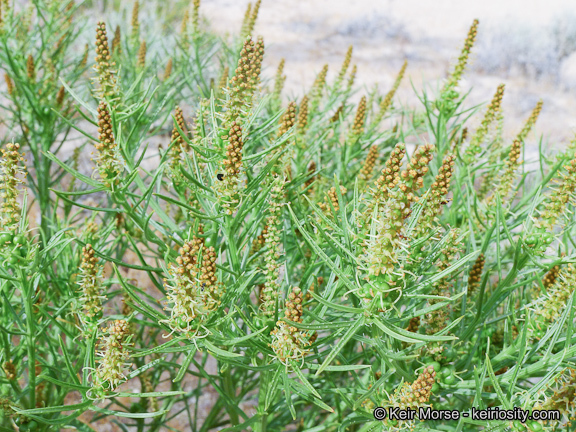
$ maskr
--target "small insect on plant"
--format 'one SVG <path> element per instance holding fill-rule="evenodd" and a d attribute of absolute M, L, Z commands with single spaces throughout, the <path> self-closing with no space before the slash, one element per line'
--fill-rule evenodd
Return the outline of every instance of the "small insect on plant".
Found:
<path fill-rule="evenodd" d="M 395 95 L 412 68 L 404 61 L 390 90 L 364 92 L 351 46 L 333 80 L 325 65 L 308 90 L 287 99 L 283 59 L 272 79 L 264 79 L 265 40 L 254 33 L 261 0 L 249 5 L 234 37 L 223 38 L 211 31 L 197 0 L 183 6 L 178 2 L 105 2 L 105 13 L 95 21 L 92 1 L 38 0 L 29 3 L 0 0 L 0 64 L 3 70 L 0 174 L 0 431 L 327 431 L 562 431 L 576 428 L 575 243 L 576 140 L 553 156 L 539 154 L 538 170 L 522 159 L 544 104 L 539 101 L 514 139 L 504 137 L 501 84 L 486 107 L 468 108 L 462 81 L 480 26 L 474 21 L 451 71 L 434 90 L 415 90 L 421 103 L 416 109 L 402 106 Z M 447 409 L 453 416 L 433 414 Z"/>

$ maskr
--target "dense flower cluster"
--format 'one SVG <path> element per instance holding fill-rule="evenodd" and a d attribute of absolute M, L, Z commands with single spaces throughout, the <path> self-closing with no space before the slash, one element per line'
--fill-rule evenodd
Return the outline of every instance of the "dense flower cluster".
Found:
<path fill-rule="evenodd" d="M 218 282 L 216 274 L 216 253 L 214 247 L 206 247 L 203 237 L 193 237 L 192 240 L 186 242 L 179 250 L 180 255 L 177 259 L 177 265 L 170 268 L 170 276 L 165 281 L 170 315 L 169 319 L 162 321 L 167 323 L 173 331 L 179 332 L 192 339 L 203 336 L 204 324 L 208 319 L 211 313 L 219 307 L 224 290 Z"/>
<path fill-rule="evenodd" d="M 98 107 L 98 131 L 99 135 L 98 140 L 99 142 L 94 145 L 98 153 L 96 161 L 100 176 L 107 187 L 114 185 L 118 185 L 120 181 L 119 176 L 123 169 L 123 164 L 122 164 L 115 140 L 112 128 L 111 118 L 108 105 L 103 100 Z"/>
<path fill-rule="evenodd" d="M 79 270 L 78 283 L 80 290 L 80 295 L 79 302 L 81 309 L 78 313 L 79 317 L 89 332 L 95 329 L 96 323 L 103 317 L 103 302 L 107 297 L 103 294 L 102 279 L 103 266 L 99 261 L 91 244 L 86 244 L 82 249 L 81 263 Z"/>
<path fill-rule="evenodd" d="M 129 348 L 131 335 L 129 331 L 129 324 L 124 320 L 116 320 L 110 323 L 99 343 L 100 349 L 96 354 L 99 356 L 98 365 L 94 375 L 94 383 L 95 387 L 113 391 L 126 379 L 125 372 L 128 366 L 127 362 L 130 357 Z"/>
<path fill-rule="evenodd" d="M 278 283 L 281 252 L 280 247 L 280 236 L 282 229 L 282 220 L 281 215 L 284 197 L 283 178 L 275 174 L 272 180 L 269 202 L 268 215 L 266 222 L 267 231 L 263 233 L 266 250 L 265 249 L 264 264 L 265 268 L 264 272 L 266 281 L 262 290 L 262 302 L 260 306 L 261 313 L 266 316 L 273 316 L 275 313 L 277 300 L 280 288 Z"/>
<path fill-rule="evenodd" d="M 21 216 L 21 208 L 18 199 L 20 192 L 17 186 L 22 183 L 25 175 L 25 169 L 22 165 L 24 158 L 24 154 L 20 152 L 20 145 L 16 143 L 8 143 L 1 151 L 2 156 L 0 160 L 0 190 L 2 191 L 0 196 L 2 199 L 0 205 L 0 230 L 14 232 L 18 229 Z"/>

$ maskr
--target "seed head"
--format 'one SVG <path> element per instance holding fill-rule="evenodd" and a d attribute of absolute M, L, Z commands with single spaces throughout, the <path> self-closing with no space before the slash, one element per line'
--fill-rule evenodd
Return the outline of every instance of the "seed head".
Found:
<path fill-rule="evenodd" d="M 94 386 L 113 391 L 126 379 L 124 373 L 128 366 L 127 361 L 130 356 L 128 348 L 131 345 L 129 341 L 131 336 L 128 323 L 124 320 L 116 320 L 111 322 L 100 339 L 99 344 L 100 350 L 96 353 L 100 358 L 98 361 L 98 366 L 95 372 L 94 381 Z"/>

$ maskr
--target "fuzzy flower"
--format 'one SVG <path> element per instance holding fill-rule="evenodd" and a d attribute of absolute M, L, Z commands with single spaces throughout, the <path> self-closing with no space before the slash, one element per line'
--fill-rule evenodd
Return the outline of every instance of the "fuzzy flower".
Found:
<path fill-rule="evenodd" d="M 544 208 L 539 217 L 538 228 L 544 231 L 553 231 L 558 221 L 567 211 L 566 206 L 571 201 L 573 196 L 576 191 L 576 157 L 563 167 L 555 181 L 556 185 L 552 190 L 552 192 L 544 202 Z"/>
<path fill-rule="evenodd" d="M 4 231 L 10 231 L 15 232 L 18 228 L 21 216 L 21 208 L 18 200 L 19 192 L 18 185 L 22 183 L 25 175 L 25 169 L 21 164 L 24 160 L 24 154 L 20 152 L 20 145 L 16 143 L 8 143 L 1 151 L 2 156 L 0 160 L 0 190 L 2 191 L 0 195 L 2 199 L 0 205 L 0 228 Z"/>
<path fill-rule="evenodd" d="M 79 69 L 83 69 L 86 67 L 90 50 L 90 48 L 89 44 L 86 44 L 85 47 L 84 54 L 79 64 Z"/>
<path fill-rule="evenodd" d="M 202 328 L 210 316 L 221 304 L 220 300 L 223 293 L 223 288 L 218 282 L 216 274 L 216 253 L 213 247 L 205 247 L 203 238 L 196 237 L 185 243 L 179 250 L 180 255 L 177 259 L 177 265 L 170 268 L 170 277 L 164 280 L 168 298 L 167 302 L 171 315 L 169 319 L 161 321 L 167 323 L 172 330 L 183 334 L 192 339 L 198 337 Z"/>
<path fill-rule="evenodd" d="M 430 407 L 429 401 L 431 396 L 432 390 L 436 380 L 436 373 L 431 365 L 424 369 L 413 383 L 409 383 L 405 382 L 395 390 L 393 394 L 389 395 L 383 391 L 378 391 L 376 396 L 381 399 L 379 406 L 386 408 L 400 408 L 400 410 L 412 410 L 416 411 L 420 408 Z M 388 418 L 382 421 L 386 431 L 394 432 L 405 431 L 413 431 L 416 425 L 416 420 L 408 420 L 394 421 Z M 367 401 L 363 405 L 369 409 L 374 408 L 372 401 Z"/>
<path fill-rule="evenodd" d="M 128 348 L 131 344 L 130 342 L 131 336 L 128 323 L 124 320 L 116 320 L 110 323 L 99 342 L 99 350 L 96 354 L 100 357 L 98 360 L 98 366 L 94 375 L 94 386 L 101 389 L 113 391 L 126 379 L 125 372 L 129 365 L 127 362 L 130 357 Z"/>
<path fill-rule="evenodd" d="M 99 141 L 95 146 L 98 153 L 97 160 L 97 166 L 104 184 L 108 187 L 119 184 L 120 181 L 119 176 L 123 169 L 123 167 L 113 133 L 110 114 L 107 103 L 101 101 L 98 107 L 98 123 Z"/>
<path fill-rule="evenodd" d="M 488 133 L 491 123 L 496 119 L 498 111 L 500 111 L 501 104 L 504 93 L 505 84 L 500 84 L 495 93 L 490 104 L 489 104 L 480 126 L 473 136 L 465 153 L 464 160 L 468 163 L 472 163 L 477 155 L 481 152 L 481 145 L 484 141 Z"/>
<path fill-rule="evenodd" d="M 63 86 L 61 86 L 57 94 L 56 99 L 56 105 L 59 109 L 60 108 L 63 106 L 65 94 L 65 87 Z"/>
<path fill-rule="evenodd" d="M 278 360 L 287 365 L 292 360 L 301 360 L 309 351 L 308 347 L 312 344 L 311 340 L 313 336 L 302 330 L 300 330 L 287 322 L 279 320 L 276 324 L 276 327 L 271 331 L 272 341 L 271 346 Z M 284 312 L 286 319 L 298 323 L 302 323 L 303 306 L 302 308 L 303 298 L 302 292 L 299 287 L 294 287 L 286 300 Z"/>
<path fill-rule="evenodd" d="M 225 158 L 222 163 L 221 173 L 217 174 L 219 182 L 217 184 L 220 200 L 222 205 L 226 210 L 228 214 L 232 214 L 234 209 L 239 202 L 238 189 L 242 167 L 242 154 L 243 146 L 242 127 L 237 123 L 233 121 L 227 135 L 223 136 L 227 141 Z"/>
<path fill-rule="evenodd" d="M 456 156 L 451 154 L 445 157 L 434 182 L 431 187 L 429 192 L 427 201 L 415 230 L 414 238 L 419 238 L 434 228 L 438 221 L 438 217 L 441 213 L 442 207 L 446 202 L 446 198 L 449 191 L 450 181 L 454 171 Z"/>
<path fill-rule="evenodd" d="M 137 56 L 137 67 L 141 69 L 145 67 L 146 63 L 147 46 L 146 41 L 142 41 L 139 47 L 138 53 Z"/>
<path fill-rule="evenodd" d="M 114 64 L 111 60 L 111 54 L 109 48 L 106 30 L 106 26 L 104 22 L 99 22 L 97 25 L 96 38 L 96 62 L 94 67 L 98 75 L 98 79 L 100 84 L 99 94 L 103 97 L 113 97 L 116 93 L 116 80 L 113 69 Z"/>
<path fill-rule="evenodd" d="M 534 310 L 535 318 L 531 325 L 535 339 L 540 339 L 546 332 L 548 328 L 558 319 L 563 312 L 569 299 L 572 295 L 576 284 L 576 270 L 573 265 L 569 264 L 562 269 L 556 279 L 554 284 L 548 288 L 547 293 L 539 297 L 535 302 Z"/>
<path fill-rule="evenodd" d="M 542 405 L 534 408 L 551 411 L 558 410 L 564 416 L 559 422 L 555 422 L 553 430 L 573 430 L 576 423 L 576 370 L 572 368 L 564 369 L 562 374 L 556 379 L 554 387 L 548 390 L 552 390 L 552 394 L 548 396 Z"/>
<path fill-rule="evenodd" d="M 423 177 L 428 171 L 428 165 L 432 158 L 433 145 L 427 144 L 416 149 L 409 163 L 400 176 L 401 182 L 396 190 L 392 191 L 390 196 L 384 204 L 384 215 L 375 220 L 376 228 L 376 233 L 367 240 L 364 251 L 366 260 L 369 265 L 369 277 L 384 274 L 390 276 L 397 261 L 396 252 L 401 247 L 401 234 L 404 224 L 404 220 L 411 215 L 411 204 L 417 201 L 416 191 L 423 186 Z M 395 174 L 397 170 L 393 170 L 390 181 L 396 184 Z M 403 154 L 404 148 L 397 146 L 398 153 Z M 394 285 L 395 281 L 388 279 L 388 285 Z M 394 167 L 398 166 L 398 162 L 392 162 Z M 373 297 L 371 292 L 367 298 Z M 386 187 L 383 191 L 389 193 Z"/>
<path fill-rule="evenodd" d="M 93 248 L 91 244 L 87 244 L 82 249 L 82 256 L 79 270 L 78 283 L 80 290 L 81 296 L 78 300 L 83 310 L 78 314 L 86 327 L 90 330 L 94 330 L 98 320 L 102 318 L 103 312 L 103 302 L 107 297 L 103 295 L 102 280 L 102 275 L 103 267 L 96 256 Z"/>
<path fill-rule="evenodd" d="M 289 131 L 296 123 L 296 103 L 292 101 L 289 103 L 287 108 L 280 120 L 280 126 L 277 133 L 277 137 L 280 137 Z"/>
<path fill-rule="evenodd" d="M 262 302 L 260 306 L 261 312 L 266 316 L 274 316 L 276 308 L 276 303 L 280 288 L 278 281 L 280 265 L 278 261 L 281 255 L 281 232 L 283 228 L 281 215 L 284 197 L 283 178 L 279 176 L 274 176 L 269 197 L 268 217 L 266 219 L 267 232 L 264 235 L 265 245 L 266 249 L 264 255 L 264 272 L 266 281 L 262 290 Z"/>
<path fill-rule="evenodd" d="M 389 91 L 381 102 L 379 108 L 379 112 L 377 113 L 373 122 L 377 126 L 381 121 L 390 108 L 392 104 L 393 99 L 399 87 L 405 73 L 407 66 L 407 61 L 405 60 L 402 66 L 390 91 Z"/>
<path fill-rule="evenodd" d="M 360 172 L 360 179 L 363 181 L 368 181 L 372 177 L 375 165 L 378 158 L 378 145 L 372 145 L 369 150 L 368 154 L 365 160 L 364 165 Z"/>
<path fill-rule="evenodd" d="M 405 143 L 397 143 L 390 155 L 385 165 L 385 167 L 381 172 L 381 176 L 376 181 L 374 187 L 370 192 L 372 196 L 372 200 L 369 211 L 369 215 L 370 217 L 375 204 L 382 204 L 389 196 L 389 192 L 397 185 L 400 180 L 400 171 L 406 151 Z"/>

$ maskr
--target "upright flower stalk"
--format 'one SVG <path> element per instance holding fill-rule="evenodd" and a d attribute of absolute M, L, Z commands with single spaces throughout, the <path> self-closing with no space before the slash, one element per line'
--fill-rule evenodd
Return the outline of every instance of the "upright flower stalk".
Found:
<path fill-rule="evenodd" d="M 297 328 L 287 322 L 282 320 L 278 320 L 275 328 L 271 331 L 272 341 L 270 344 L 278 360 L 288 366 L 290 361 L 301 361 L 310 350 L 309 347 L 315 337 L 315 332 L 311 333 Z M 294 286 L 285 303 L 284 313 L 287 320 L 297 323 L 302 323 L 303 307 L 303 294 L 300 288 Z"/>
<path fill-rule="evenodd" d="M 229 128 L 232 122 L 241 122 L 249 114 L 252 103 L 252 97 L 259 83 L 262 62 L 264 51 L 264 43 L 260 37 L 256 44 L 249 38 L 245 40 L 234 76 L 229 80 L 228 89 L 228 99 L 225 104 L 224 109 L 225 109 L 223 125 L 225 128 Z"/>
<path fill-rule="evenodd" d="M 223 287 L 219 284 L 216 273 L 216 253 L 214 247 L 206 247 L 204 238 L 200 237 L 201 228 L 199 234 L 188 241 L 180 248 L 176 264 L 169 268 L 169 277 L 164 280 L 168 298 L 166 307 L 170 312 L 170 318 L 162 321 L 168 324 L 172 331 L 180 333 L 190 339 L 194 339 L 208 335 L 210 331 L 204 325 L 221 304 L 221 298 L 224 292 Z"/>
<path fill-rule="evenodd" d="M 273 317 L 276 312 L 276 305 L 279 293 L 280 287 L 278 282 L 280 265 L 279 260 L 281 256 L 281 242 L 282 222 L 281 215 L 284 196 L 283 179 L 281 176 L 275 175 L 272 180 L 272 185 L 269 197 L 269 207 L 266 222 L 267 231 L 264 233 L 265 249 L 264 255 L 265 267 L 264 271 L 265 279 L 264 287 L 262 291 L 260 310 L 265 317 Z"/>
<path fill-rule="evenodd" d="M 384 117 L 387 113 L 392 105 L 393 99 L 400 85 L 405 73 L 407 66 L 407 61 L 405 60 L 396 78 L 392 87 L 381 102 L 379 106 L 379 110 L 374 118 L 373 123 L 375 125 L 379 125 Z"/>
<path fill-rule="evenodd" d="M 103 302 L 107 299 L 103 293 L 102 278 L 103 266 L 99 261 L 91 244 L 86 244 L 82 249 L 82 253 L 78 279 L 78 283 L 81 295 L 79 299 L 81 310 L 78 314 L 86 329 L 88 334 L 92 333 L 96 329 L 97 323 L 103 316 Z"/>
<path fill-rule="evenodd" d="M 496 119 L 497 115 L 501 108 L 501 104 L 504 93 L 505 85 L 500 83 L 487 109 L 481 124 L 472 137 L 463 159 L 468 163 L 472 163 L 474 159 L 481 151 L 481 145 L 484 141 L 488 133 L 491 124 Z"/>
<path fill-rule="evenodd" d="M 240 201 L 239 192 L 240 177 L 243 165 L 242 160 L 243 140 L 242 129 L 239 123 L 233 122 L 228 132 L 228 142 L 226 149 L 225 158 L 222 163 L 222 167 L 220 171 L 217 175 L 217 188 L 219 192 L 219 199 L 226 212 L 231 215 Z"/>
<path fill-rule="evenodd" d="M 26 171 L 22 164 L 24 161 L 24 153 L 20 153 L 20 145 L 16 143 L 8 143 L 1 151 L 2 156 L 0 160 L 0 188 L 1 192 L 0 215 L 0 230 L 15 233 L 18 229 L 20 222 L 22 210 L 18 198 L 20 194 L 18 187 L 19 184 L 23 183 L 23 179 L 26 175 Z"/>
<path fill-rule="evenodd" d="M 98 361 L 98 366 L 94 374 L 94 385 L 97 389 L 101 389 L 107 391 L 114 391 L 126 378 L 125 373 L 129 365 L 127 360 L 131 357 L 128 348 L 130 345 L 131 334 L 129 330 L 129 324 L 124 320 L 115 320 L 109 324 L 99 342 Z"/>
<path fill-rule="evenodd" d="M 116 95 L 116 80 L 113 69 L 114 63 L 111 59 L 111 54 L 109 48 L 106 28 L 106 24 L 102 22 L 97 23 L 96 40 L 96 62 L 94 67 L 97 73 L 100 86 L 98 90 L 99 96 L 103 98 L 114 98 Z"/>
<path fill-rule="evenodd" d="M 390 286 L 396 286 L 395 277 L 391 276 L 397 262 L 396 251 L 401 247 L 401 234 L 404 224 L 404 220 L 411 215 L 411 204 L 417 201 L 416 191 L 423 186 L 423 177 L 429 170 L 428 166 L 433 157 L 432 153 L 435 147 L 429 143 L 417 148 L 405 170 L 401 172 L 398 188 L 390 192 L 390 196 L 384 204 L 383 215 L 376 220 L 376 232 L 368 239 L 364 250 L 366 262 L 369 266 L 368 278 L 372 279 L 381 275 L 387 275 L 386 284 Z M 390 182 L 397 182 L 393 175 Z M 399 147 L 399 152 L 403 152 L 403 147 Z M 373 297 L 372 291 L 368 297 Z M 387 188 L 383 190 L 388 194 Z"/>
<path fill-rule="evenodd" d="M 98 107 L 98 130 L 99 134 L 98 141 L 95 145 L 97 152 L 97 159 L 96 161 L 100 176 L 106 187 L 109 188 L 119 184 L 120 180 L 119 176 L 123 169 L 123 164 L 122 164 L 113 133 L 111 119 L 108 106 L 103 100 Z"/>

